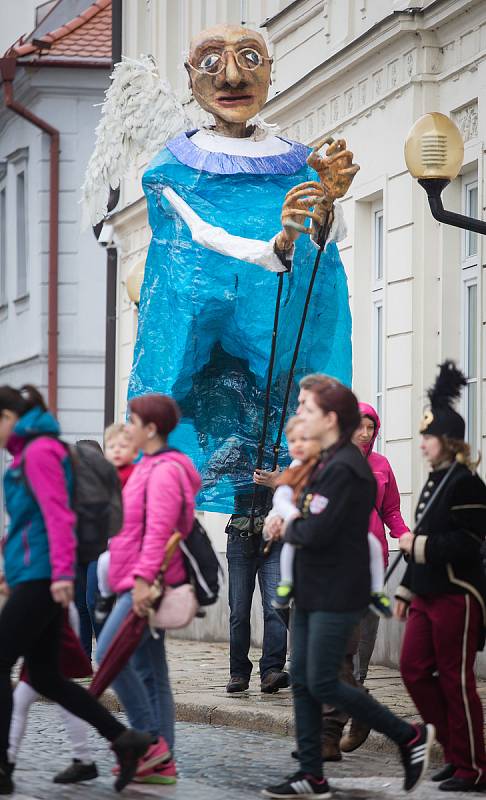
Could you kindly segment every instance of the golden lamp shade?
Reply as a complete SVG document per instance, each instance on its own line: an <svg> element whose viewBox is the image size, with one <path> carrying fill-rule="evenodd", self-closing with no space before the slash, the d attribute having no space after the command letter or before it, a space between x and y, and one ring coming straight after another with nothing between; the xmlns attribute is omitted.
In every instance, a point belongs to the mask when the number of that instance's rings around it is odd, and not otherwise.
<svg viewBox="0 0 486 800"><path fill-rule="evenodd" d="M408 170L413 177L419 179L442 179L453 180L458 174L463 162L464 154L464 144L462 136L456 124L447 116L438 112L432 112L426 114L417 120L409 132L405 144L405 158Z"/></svg>
<svg viewBox="0 0 486 800"><path fill-rule="evenodd" d="M144 275L145 264L145 260L139 260L130 269L127 275L125 282L127 293L131 301L138 305L140 301L140 293Z"/></svg>

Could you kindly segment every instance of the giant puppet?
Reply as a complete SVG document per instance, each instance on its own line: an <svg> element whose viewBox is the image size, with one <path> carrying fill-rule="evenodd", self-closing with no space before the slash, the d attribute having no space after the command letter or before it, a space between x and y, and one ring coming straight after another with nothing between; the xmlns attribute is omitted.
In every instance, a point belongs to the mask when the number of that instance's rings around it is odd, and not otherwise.
<svg viewBox="0 0 486 800"><path fill-rule="evenodd" d="M271 59L261 34L244 28L220 25L202 32L192 40L186 67L194 101L212 117L211 125L188 130L187 115L168 86L161 82L150 59L118 65L103 111L96 150L90 162L83 196L95 223L106 210L106 184L114 187L128 164L156 144L165 144L142 176L152 234L140 297L138 328L128 397L156 391L172 395L180 404L184 417L170 443L191 455L204 479L198 507L215 511L249 514L252 491L251 479L262 424L279 273L286 272L281 297L279 324L267 405L268 435L265 466L271 461L270 444L278 426L285 389L316 252L317 233L326 221L330 232L312 292L295 371L294 387L303 374L323 371L349 384L351 379L351 324L346 277L335 242L345 235L341 208L331 202L345 193L358 169L342 140L330 145L325 155L269 131L267 126L250 122L265 105L271 79ZM285 448L281 448L280 463L286 462Z"/></svg>

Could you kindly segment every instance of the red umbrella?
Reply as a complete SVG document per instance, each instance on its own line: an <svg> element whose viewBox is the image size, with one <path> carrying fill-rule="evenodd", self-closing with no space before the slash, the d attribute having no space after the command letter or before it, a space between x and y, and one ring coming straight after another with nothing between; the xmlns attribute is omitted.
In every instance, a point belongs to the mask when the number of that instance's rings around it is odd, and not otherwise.
<svg viewBox="0 0 486 800"><path fill-rule="evenodd" d="M124 667L137 648L148 622L148 617L140 617L131 610L113 639L89 687L89 692L96 697L100 696ZM181 538L180 533L174 533L167 544L164 560L160 572L164 574ZM163 593L163 581L158 577L152 586L153 605L159 601Z"/></svg>

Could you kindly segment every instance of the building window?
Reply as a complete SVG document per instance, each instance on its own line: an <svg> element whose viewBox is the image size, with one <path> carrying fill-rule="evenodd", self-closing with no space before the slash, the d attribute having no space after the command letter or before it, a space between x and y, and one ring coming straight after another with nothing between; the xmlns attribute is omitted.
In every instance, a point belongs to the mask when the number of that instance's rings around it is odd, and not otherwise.
<svg viewBox="0 0 486 800"><path fill-rule="evenodd" d="M374 303L373 308L373 337L374 345L373 386L374 404L380 420L383 418L383 357L384 353L383 344L384 333L383 316L383 304L381 300ZM376 448L380 453L382 450L382 441L381 432L376 441Z"/></svg>
<svg viewBox="0 0 486 800"><path fill-rule="evenodd" d="M27 229L26 206L26 194L25 175L24 171L19 171L16 176L16 232L17 254L17 297L20 298L27 294Z"/></svg>
<svg viewBox="0 0 486 800"><path fill-rule="evenodd" d="M476 180L465 184L465 195L464 199L465 215L478 219L478 184ZM464 231L464 255L466 259L477 256L478 250L478 237L477 233L470 231Z"/></svg>
<svg viewBox="0 0 486 800"><path fill-rule="evenodd" d="M383 210L374 211L374 270L375 282L382 282L383 278Z"/></svg>
<svg viewBox="0 0 486 800"><path fill-rule="evenodd" d="M463 398L463 412L466 423L466 438L474 452L479 449L479 425L478 421L480 381L479 356L479 341L480 325L479 320L480 308L478 238L476 233L469 231L462 231L462 251L461 274L463 305L462 320L462 356L463 368L467 381ZM463 176L463 213L474 218L478 218L478 182L475 176Z"/></svg>
<svg viewBox="0 0 486 800"><path fill-rule="evenodd" d="M6 207L6 189L5 187L0 190L0 306L7 304L7 245L6 238L7 234Z"/></svg>
<svg viewBox="0 0 486 800"><path fill-rule="evenodd" d="M478 427L477 423L478 399L478 286L476 281L466 283L464 289L465 310L464 317L464 361L467 384L464 395L464 402L466 426L466 438L474 450L478 447Z"/></svg>

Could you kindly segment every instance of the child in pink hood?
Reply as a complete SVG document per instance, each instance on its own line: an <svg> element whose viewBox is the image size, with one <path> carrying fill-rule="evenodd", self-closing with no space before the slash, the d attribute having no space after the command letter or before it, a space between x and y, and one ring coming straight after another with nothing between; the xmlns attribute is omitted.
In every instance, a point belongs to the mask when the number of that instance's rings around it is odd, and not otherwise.
<svg viewBox="0 0 486 800"><path fill-rule="evenodd" d="M360 448L372 471L377 484L375 506L370 517L368 530L381 545L385 568L388 563L388 545L385 532L385 524L389 530L389 535L397 539L410 530L401 516L400 505L400 495L392 468L386 457L373 450L380 428L380 420L376 411L371 405L360 402L361 424L353 436L353 443ZM355 664L362 685L365 681L370 661L376 641L379 623L379 617L369 610L360 623L360 637ZM341 749L345 752L352 752L363 744L369 733L369 726L357 720L352 720L348 734L341 741Z"/></svg>
<svg viewBox="0 0 486 800"><path fill-rule="evenodd" d="M381 543L385 566L388 564L388 545L385 533L385 524L388 528L390 537L397 538L410 530L401 516L400 505L400 495L392 468L387 458L381 454L373 450L381 426L380 419L376 411L371 405L359 402L359 406L362 418L362 422L352 440L362 451L368 462L377 483L377 492L375 506L370 518L369 531L373 533Z"/></svg>

